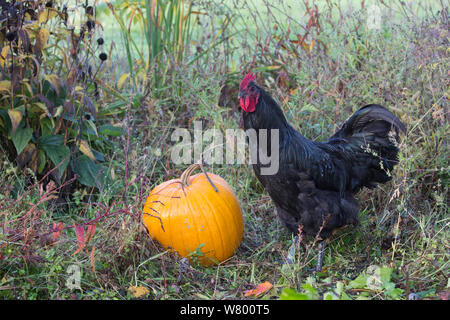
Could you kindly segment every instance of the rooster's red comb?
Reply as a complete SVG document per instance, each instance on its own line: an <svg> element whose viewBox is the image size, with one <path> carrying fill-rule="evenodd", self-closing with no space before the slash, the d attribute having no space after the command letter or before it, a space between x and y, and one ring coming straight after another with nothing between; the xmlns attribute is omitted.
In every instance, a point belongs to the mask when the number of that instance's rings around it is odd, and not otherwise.
<svg viewBox="0 0 450 320"><path fill-rule="evenodd" d="M239 89L240 90L242 90L246 88L251 81L255 81L256 79L254 74L252 73L248 73L243 79L240 84Z"/></svg>

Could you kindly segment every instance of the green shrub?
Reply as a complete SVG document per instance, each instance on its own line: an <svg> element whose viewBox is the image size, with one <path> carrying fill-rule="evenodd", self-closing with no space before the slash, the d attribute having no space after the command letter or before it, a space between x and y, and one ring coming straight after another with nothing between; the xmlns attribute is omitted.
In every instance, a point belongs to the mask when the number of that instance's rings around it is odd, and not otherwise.
<svg viewBox="0 0 450 320"><path fill-rule="evenodd" d="M97 112L102 106L100 82L108 55L103 49L103 39L97 36L99 23L96 19L95 8L86 1L85 5L68 8L63 1L17 1L3 2L0 32L0 146L2 151L6 152L11 160L15 159L20 168L29 167L37 176L47 174L59 184L78 176L78 181L85 186L102 187L106 179L107 168L100 163L105 160L102 153L112 148L112 144L107 137L121 135L121 128L109 125L97 127L106 120L101 118L104 113ZM79 15L75 14L73 9L78 9Z"/></svg>

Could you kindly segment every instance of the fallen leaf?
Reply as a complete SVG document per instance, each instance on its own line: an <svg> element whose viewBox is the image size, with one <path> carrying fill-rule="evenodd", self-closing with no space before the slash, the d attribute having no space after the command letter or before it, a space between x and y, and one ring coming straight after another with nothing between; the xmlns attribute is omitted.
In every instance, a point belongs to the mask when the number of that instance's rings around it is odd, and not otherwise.
<svg viewBox="0 0 450 320"><path fill-rule="evenodd" d="M252 295L256 297L261 295L270 290L273 286L270 282L266 281L266 282L258 284L256 288L251 290L245 291L244 293L245 297L251 296Z"/></svg>
<svg viewBox="0 0 450 320"><path fill-rule="evenodd" d="M146 287L142 286L130 286L128 289L131 294L136 298L139 298L148 294L149 294L149 290Z"/></svg>

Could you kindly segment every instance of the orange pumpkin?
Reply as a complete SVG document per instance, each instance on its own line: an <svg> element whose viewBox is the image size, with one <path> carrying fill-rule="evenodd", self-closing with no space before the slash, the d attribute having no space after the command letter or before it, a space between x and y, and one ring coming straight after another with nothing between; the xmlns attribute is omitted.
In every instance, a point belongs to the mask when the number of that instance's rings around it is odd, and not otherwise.
<svg viewBox="0 0 450 320"><path fill-rule="evenodd" d="M195 164L187 168L180 178L167 181L159 185L151 191L144 206L143 221L151 237L157 240L164 248L176 250L180 256L187 257L192 261L193 256L197 257L198 261L205 266L221 262L232 256L240 244L243 234L243 223L242 212L237 198L232 189L223 178L217 175L205 172L202 165ZM193 171L201 167L203 172L192 176Z"/></svg>

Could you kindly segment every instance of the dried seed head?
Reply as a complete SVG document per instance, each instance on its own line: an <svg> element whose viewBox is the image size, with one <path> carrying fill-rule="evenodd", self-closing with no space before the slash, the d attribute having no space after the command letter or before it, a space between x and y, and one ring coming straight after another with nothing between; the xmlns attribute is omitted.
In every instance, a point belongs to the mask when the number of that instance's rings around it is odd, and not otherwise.
<svg viewBox="0 0 450 320"><path fill-rule="evenodd" d="M103 61L107 60L107 54L103 52L101 54L100 52L99 58Z"/></svg>
<svg viewBox="0 0 450 320"><path fill-rule="evenodd" d="M6 39L11 42L12 41L16 38L16 32L14 31L12 32L8 32L6 35Z"/></svg>
<svg viewBox="0 0 450 320"><path fill-rule="evenodd" d="M86 14L90 15L94 15L94 10L93 6L87 6L85 10Z"/></svg>
<svg viewBox="0 0 450 320"><path fill-rule="evenodd" d="M95 22L91 20L88 20L86 23L86 25L89 31L93 29L95 26Z"/></svg>

